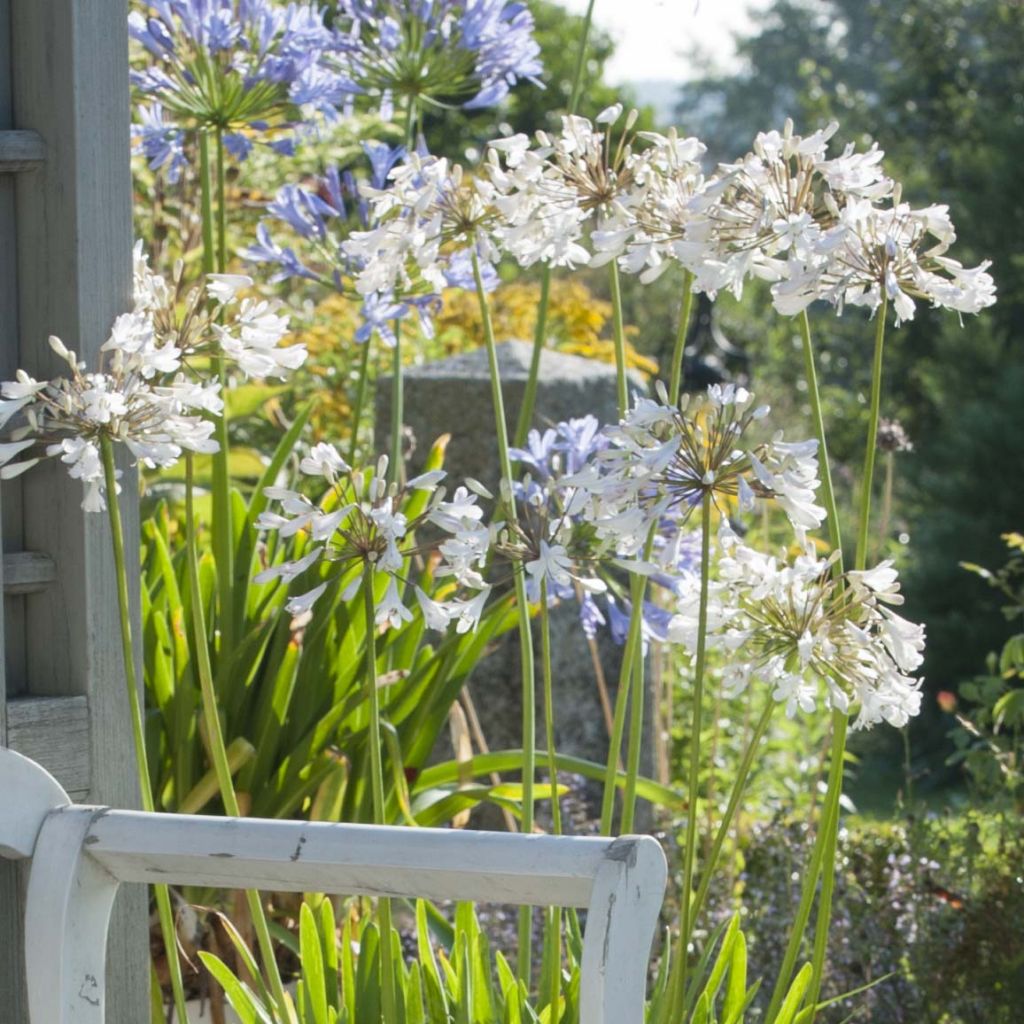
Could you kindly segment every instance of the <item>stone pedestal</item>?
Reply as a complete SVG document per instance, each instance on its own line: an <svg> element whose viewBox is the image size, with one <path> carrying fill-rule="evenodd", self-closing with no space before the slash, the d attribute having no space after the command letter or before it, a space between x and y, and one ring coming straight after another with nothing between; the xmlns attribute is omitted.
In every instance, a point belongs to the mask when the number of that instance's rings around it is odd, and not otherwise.
<svg viewBox="0 0 1024 1024"><path fill-rule="evenodd" d="M409 473L419 472L434 440L442 434L451 434L445 462L452 488L469 475L496 493L500 474L488 364L484 349L406 370L404 423L415 440ZM607 760L608 736L589 649L579 624L575 602L554 608L551 621L556 750L603 764ZM615 366L579 357L545 350L541 362L533 424L543 427L562 420L592 414L603 424L617 420ZM504 636L497 649L481 662L471 682L471 692L487 742L492 751L520 747L522 706L518 636L514 630ZM513 433L527 380L532 344L512 340L497 347L509 433ZM390 416L390 379L378 381L376 413L376 450L387 451ZM600 655L613 703L622 650L605 635L599 641ZM544 732L539 630L535 628L534 646L537 653L537 747L544 748ZM644 771L652 771L654 743L651 691L648 685ZM600 783L584 787L591 812L599 811ZM636 390L647 391L641 378L632 379ZM537 776L546 775L541 764Z"/></svg>

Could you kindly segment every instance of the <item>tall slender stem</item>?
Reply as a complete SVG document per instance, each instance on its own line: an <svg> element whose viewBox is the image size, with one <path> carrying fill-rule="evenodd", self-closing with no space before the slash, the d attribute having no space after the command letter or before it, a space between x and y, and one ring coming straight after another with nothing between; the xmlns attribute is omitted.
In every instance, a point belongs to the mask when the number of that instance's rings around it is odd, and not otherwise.
<svg viewBox="0 0 1024 1024"><path fill-rule="evenodd" d="M809 864L805 870L800 900L792 926L788 943L765 1018L767 1024L773 1023L789 986L807 927L825 852L833 833L832 824L833 810L838 811L838 797L841 792L843 756L848 718L840 712L834 710L832 720L833 728L832 757L830 768L828 790Z"/></svg>
<svg viewBox="0 0 1024 1024"><path fill-rule="evenodd" d="M825 812L828 823L828 833L821 857L821 890L815 926L811 981L805 1001L811 1008L808 1024L813 1024L817 1000L821 990L828 939L835 882L835 863L848 717L839 711L833 711L834 742ZM860 507L854 567L857 571L866 569L874 471L880 410L887 300L883 289L881 306L877 312L869 419L864 462L861 478Z"/></svg>
<svg viewBox="0 0 1024 1024"><path fill-rule="evenodd" d="M141 803L144 811L154 812L155 806L148 769L143 718L135 663L123 528L117 496L116 472L112 441L105 436L100 443L104 468L108 517L114 556L123 661ZM186 1020L185 1000L180 960L178 953L175 921L168 886L154 885L154 892L170 978L176 1016L181 1022Z"/></svg>
<svg viewBox="0 0 1024 1024"><path fill-rule="evenodd" d="M547 578L542 578L540 585L540 619L545 731L552 812L552 831L556 836L562 833L561 811L558 792L557 759L555 741L553 684L551 657L550 619L548 604ZM546 936L550 944L546 954L551 974L547 980L550 1006L554 1007L549 1017L551 1021L557 1020L557 1008L560 996L561 982L561 908L551 906L548 910L549 918Z"/></svg>
<svg viewBox="0 0 1024 1024"><path fill-rule="evenodd" d="M627 774L622 804L621 833L628 834L634 832L637 780L639 775L641 750L643 746L646 686L643 643L634 644L630 694L630 730L626 764ZM643 590L641 586L642 578L636 573L632 579L632 585L639 595L641 623L642 619Z"/></svg>
<svg viewBox="0 0 1024 1024"><path fill-rule="evenodd" d="M228 423L226 413L212 417L215 425L214 436L218 443L218 451L212 455L212 546L215 559L219 610L218 626L220 634L222 662L227 663L234 645L234 610L232 606L233 580L233 534L231 520ZM214 133L216 180L216 215L214 209L210 151L210 133L202 130L199 136L201 203L203 249L203 268L205 273L223 272L226 265L226 190L222 131L218 128ZM213 358L213 370L220 382L223 393L226 383L224 357L218 346Z"/></svg>
<svg viewBox="0 0 1024 1024"><path fill-rule="evenodd" d="M687 793L688 800L686 833L684 847L682 890L680 896L680 935L677 953L677 983L672 1002L675 1014L681 1014L685 989L688 943L692 929L693 911L693 882L697 832L703 694L706 665L706 643L708 611L710 562L711 514L712 499L709 491L702 497L700 586L697 643L690 742L690 754Z"/></svg>
<svg viewBox="0 0 1024 1024"><path fill-rule="evenodd" d="M352 422L352 433L349 454L349 462L352 466L357 465L359 434L359 430L363 415L366 398L371 340L367 339L362 348Z"/></svg>
<svg viewBox="0 0 1024 1024"><path fill-rule="evenodd" d="M555 742L553 684L551 659L550 616L548 606L548 591L546 578L542 578L540 585L540 621L545 733L552 807L552 825L554 834L560 835L562 831L561 814L558 792L557 767L557 758Z"/></svg>
<svg viewBox="0 0 1024 1024"><path fill-rule="evenodd" d="M212 195L213 191L209 150L209 133L204 129L198 132L198 144L200 167L200 206L202 241L202 268L204 273L209 274L215 272L216 260L214 237L214 220Z"/></svg>
<svg viewBox="0 0 1024 1024"><path fill-rule="evenodd" d="M531 359L514 435L514 442L517 447L523 445L526 441L531 423L536 399L541 357L545 343L550 295L551 267L545 266L541 279L540 294Z"/></svg>
<svg viewBox="0 0 1024 1024"><path fill-rule="evenodd" d="M838 574L842 572L842 550L841 531L832 479L814 352L809 321L806 311L802 311L798 319L802 341L806 379L811 406L813 424L818 444L818 458L821 475L821 489L826 512L832 550L840 553L834 571Z"/></svg>
<svg viewBox="0 0 1024 1024"><path fill-rule="evenodd" d="M624 418L628 410L628 388L625 345L625 336L619 271L617 261L613 260L610 264L610 283L613 312L613 329L616 370L618 414L620 418Z"/></svg>
<svg viewBox="0 0 1024 1024"><path fill-rule="evenodd" d="M770 698L756 725L747 745L732 788L726 810L713 840L707 860L704 864L696 894L691 904L688 919L688 930L679 948L683 951L687 949L697 920L705 902L721 852L746 787L751 768L776 706L775 700Z"/></svg>
<svg viewBox="0 0 1024 1024"><path fill-rule="evenodd" d="M529 609L523 572L518 570L513 574L518 617L522 682L522 737L523 759L522 786L522 830L525 835L532 833L534 820L534 785L536 754L536 722L533 644ZM489 366L501 474L509 507L507 514L514 518L513 484L507 427L493 324L475 246L472 250L472 263L475 285L479 303ZM519 916L517 971L519 980L529 987L531 971L532 935L532 914L530 908L522 907Z"/></svg>
<svg viewBox="0 0 1024 1024"><path fill-rule="evenodd" d="M193 454L186 451L186 552L196 668L200 683L202 711L212 760L222 801L229 817L240 817L241 813L235 790L221 725L209 651L209 641L200 583L194 505ZM286 1020L286 998L264 909L258 891L246 890L246 900L275 1002L282 1020Z"/></svg>
<svg viewBox="0 0 1024 1024"><path fill-rule="evenodd" d="M227 248L226 235L227 213L225 159L225 152L222 129L218 127L215 134L215 146L217 189L217 270L220 274L225 272L227 264Z"/></svg>
<svg viewBox="0 0 1024 1024"><path fill-rule="evenodd" d="M372 799L375 824L386 824L385 799L380 734L380 709L376 665L377 661L373 565L368 562L365 568L362 586L365 606L367 647L366 654L367 669L366 684L370 715L369 737ZM383 1024L397 1024L391 941L392 928L390 899L379 897L377 904L378 925L380 932L380 954Z"/></svg>
<svg viewBox="0 0 1024 1024"><path fill-rule="evenodd" d="M396 483L401 480L403 468L402 433L404 414L404 383L402 357L401 320L396 320L394 324L394 336L395 340L393 349L390 429L390 444L388 470L388 483Z"/></svg>
<svg viewBox="0 0 1024 1024"><path fill-rule="evenodd" d="M681 388L683 365L685 354L685 347L689 331L693 300L693 272L684 269L683 282L683 298L676 338L672 358L669 391L670 404L674 406L678 405Z"/></svg>
<svg viewBox="0 0 1024 1024"><path fill-rule="evenodd" d="M541 290L534 336L533 348L527 380L514 434L514 444L521 447L526 441L533 416L541 356L546 340L551 276L552 272L550 264L544 264L541 277ZM574 71L568 109L570 116L576 112L582 86L582 80L595 0L590 0L584 17L583 28Z"/></svg>
<svg viewBox="0 0 1024 1024"><path fill-rule="evenodd" d="M881 398L882 375L887 305L884 289L882 303L876 314L877 318L872 373L872 382L868 431L861 485L855 566L859 571L866 567L871 506L873 491L873 481Z"/></svg>

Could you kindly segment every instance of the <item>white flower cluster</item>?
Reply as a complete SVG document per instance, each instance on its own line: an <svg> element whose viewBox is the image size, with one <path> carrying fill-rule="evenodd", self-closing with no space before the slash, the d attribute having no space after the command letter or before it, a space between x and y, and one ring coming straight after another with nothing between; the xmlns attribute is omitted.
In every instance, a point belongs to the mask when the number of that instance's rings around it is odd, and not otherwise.
<svg viewBox="0 0 1024 1024"><path fill-rule="evenodd" d="M639 397L620 425L605 430L613 445L600 453L574 480L589 496L588 516L602 537L610 538L618 552L632 556L640 552L652 527L667 517L684 522L706 497L722 512L728 512L729 502L738 502L740 510L750 510L757 498L776 500L798 533L818 527L825 517L825 511L813 501L817 484L817 441L784 442L780 432L764 442L746 441L744 434L768 414L768 407L753 405L753 396L743 387L712 385L704 395L685 396L678 407L669 405L663 391L661 401Z"/></svg>
<svg viewBox="0 0 1024 1024"><path fill-rule="evenodd" d="M20 369L15 380L0 384L0 428L21 411L27 420L0 449L0 478L10 478L32 467L40 458L12 461L39 441L46 443L45 456L59 456L73 478L81 479L87 491L82 507L95 512L105 508L101 439L125 444L139 463L149 468L170 468L185 450L202 453L217 452L213 423L202 414L221 415L223 408L220 382L185 373L190 357L223 354L248 377L283 377L306 359L303 345L280 346L289 326L276 303L246 299L233 311L239 290L252 286L251 278L235 275L209 275L205 288L196 288L179 303L184 268L176 268L173 285L151 271L140 242L134 250L132 311L117 317L101 350L102 366L92 373L58 338L50 338L51 347L69 366L69 376L39 382Z"/></svg>
<svg viewBox="0 0 1024 1024"><path fill-rule="evenodd" d="M155 338L161 347L138 356L147 358L151 374L172 372L191 356L222 356L248 379L284 378L304 363L307 353L304 344L281 345L289 331L289 320L280 302L249 298L239 299L239 294L254 285L250 276L230 274L208 274L205 279L205 287L196 287L186 293L183 264L175 266L173 287L149 270L147 258L138 242L135 248L134 277L134 313L151 319ZM113 337L103 348L115 350L121 347Z"/></svg>
<svg viewBox="0 0 1024 1024"><path fill-rule="evenodd" d="M908 675L922 665L925 629L897 615L892 608L902 604L897 573L889 560L866 572L848 572L839 577L832 571L834 559L819 559L809 545L795 558L777 558L752 550L726 528L719 535L724 552L718 563L718 578L714 586L709 643L727 654L723 684L729 694L737 695L753 683L768 687L776 700L785 704L788 715L815 710L824 688L826 704L846 714L856 704L855 728L866 728L883 721L900 728L920 711L921 681ZM691 612L676 617L668 629L672 638L688 637L693 629Z"/></svg>
<svg viewBox="0 0 1024 1024"><path fill-rule="evenodd" d="M257 527L286 539L300 534L307 538L306 547L300 557L271 564L254 578L258 584L281 580L287 584L324 563L335 568L332 575L288 601L287 610L298 618L309 612L334 580L345 580L341 600L352 600L363 583L368 566L374 579L381 574L386 580L383 596L375 600L376 625L396 629L414 617L406 602L404 575L409 557L425 552L413 536L443 502L444 492L437 489L445 474L441 470L427 472L401 487L386 482L388 459L383 455L373 470L354 471L331 444L319 442L300 463L303 475L322 479L328 487L324 500L317 504L298 491L280 487L267 488L265 494L277 504L280 511L265 511L258 517ZM432 600L418 587L412 588L424 609L428 626L442 630L448 623L448 617L432 611L443 607ZM426 510L410 518L405 514L406 500L414 490L430 492Z"/></svg>
<svg viewBox="0 0 1024 1024"><path fill-rule="evenodd" d="M439 292L452 283L453 273L461 286L470 286L460 265L468 248L473 249L486 264L498 261L500 254L494 233L498 220L494 202L496 191L486 179L470 176L444 158L425 157L412 152L406 162L393 168L388 176L390 186L379 190L364 183L362 191L372 206L370 230L352 232L341 249L357 268L355 287L361 295L428 292Z"/></svg>
<svg viewBox="0 0 1024 1024"><path fill-rule="evenodd" d="M38 463L39 457L11 461L41 441L45 444L45 456L61 458L72 478L80 479L85 487L84 510L105 510L105 481L101 447L102 439L125 444L137 460L148 467L169 467L179 459L184 449L199 452L217 451L217 443L211 437L214 425L198 413L203 410L220 410L219 384L199 385L178 374L165 385L154 381L159 367L171 374L180 362L180 352L156 343L151 320L143 314L129 313L117 318L104 349L111 354L107 371L90 372L55 336L50 339L51 348L69 365L69 376L39 382L20 369L15 380L0 384L0 427L18 412L24 412L27 422L15 431L11 442L0 445L0 478L10 479Z"/></svg>
<svg viewBox="0 0 1024 1024"><path fill-rule="evenodd" d="M883 152L876 146L858 153L852 145L836 156L827 154L836 123L805 137L794 135L790 121L782 130L759 133L749 154L705 178L699 163L706 149L697 139L647 133L630 136L630 118L616 144L610 131L623 112L618 104L601 114L594 125L580 117L564 118L562 134L554 138L539 132L534 146L523 134L490 142L488 170L500 196L495 202L505 225L497 230L504 250L525 266L540 261L554 265L603 264L618 258L621 268L650 282L675 261L694 274L694 289L711 294L728 289L738 296L750 276L770 281L777 309L791 316L819 298L841 310L846 303L877 309L884 297L893 307L897 321L912 319L919 299L962 313L976 313L995 301L995 287L986 263L969 269L945 255L956 236L946 206L915 209L901 201L900 189L882 170ZM587 247L584 230L593 222Z"/></svg>

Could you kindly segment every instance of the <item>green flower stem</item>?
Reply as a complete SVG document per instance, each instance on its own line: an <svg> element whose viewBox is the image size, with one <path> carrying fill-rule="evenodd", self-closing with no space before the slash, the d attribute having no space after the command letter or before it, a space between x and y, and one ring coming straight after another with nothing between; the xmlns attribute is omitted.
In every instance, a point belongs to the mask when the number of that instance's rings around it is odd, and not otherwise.
<svg viewBox="0 0 1024 1024"><path fill-rule="evenodd" d="M690 739L690 756L687 793L687 822L684 848L682 889L680 895L680 941L677 957L676 986L672 999L673 1013L681 1014L685 989L687 948L686 943L691 933L694 915L693 900L693 886L698 810L703 692L706 667L706 645L709 592L711 523L712 495L706 491L702 499L700 585L697 645L693 697L693 709Z"/></svg>
<svg viewBox="0 0 1024 1024"><path fill-rule="evenodd" d="M155 804L148 770L143 719L135 664L123 529L117 497L116 472L112 441L107 437L102 437L101 448L105 475L106 499L115 565L123 661L130 714L138 783L143 811L154 812ZM184 989L177 943L175 921L168 886L153 885L171 983L175 1012L179 1020L186 1020Z"/></svg>
<svg viewBox="0 0 1024 1024"><path fill-rule="evenodd" d="M813 424L818 444L818 458L821 476L821 489L826 511L831 547L840 554L834 570L837 575L842 572L842 546L840 525L831 474L816 366L808 316L805 309L798 318L802 342L806 379L811 405Z"/></svg>
<svg viewBox="0 0 1024 1024"><path fill-rule="evenodd" d="M826 872L815 930L824 929L826 940L831 903L839 803L843 780L842 771L848 722L846 714L834 710L831 749L832 762L828 788L809 864L805 872L800 900L792 926L783 961L772 996L766 1020L772 1024L787 991L806 931L819 879ZM820 396L808 316L805 310L799 318L805 363L805 370L815 430L819 443L819 462L821 469L822 489L832 547L841 554L833 570L837 575L842 572L842 539L831 475ZM816 976L820 989L820 964ZM811 992L816 988L812 978Z"/></svg>
<svg viewBox="0 0 1024 1024"><path fill-rule="evenodd" d="M362 588L364 594L367 644L366 659L367 665L366 684L370 715L369 742L373 811L375 824L386 824L385 800L380 732L380 708L376 665L377 655L375 617L374 573L372 564L366 563ZM397 1024L394 979L394 967L391 956L391 943L392 925L390 900L381 896L377 902L378 925L380 933L380 954L383 1024Z"/></svg>
<svg viewBox="0 0 1024 1024"><path fill-rule="evenodd" d="M848 715L834 710L833 715L834 741L828 791L826 795L825 813L828 824L821 869L822 883L816 920L812 964L812 977L805 1000L806 1004L812 1008L807 1024L813 1024L817 1003L823 980L824 963L827 950L835 882L835 863L840 812L839 804L842 792L846 737L848 725Z"/></svg>
<svg viewBox="0 0 1024 1024"><path fill-rule="evenodd" d="M646 695L645 662L642 642L634 645L630 692L630 730L626 766L627 777L623 797L620 831L624 834L632 833L634 828L637 780L640 769L640 759L643 742L644 708ZM638 599L634 598L633 614L638 606L641 610L638 617L642 623L644 580L639 574L634 574L631 581L631 589L636 592Z"/></svg>
<svg viewBox="0 0 1024 1024"><path fill-rule="evenodd" d="M755 756L766 733L773 713L777 705L773 699L769 699L746 748L734 782L725 813L716 833L706 862L703 867L699 884L688 915L688 933L680 936L679 950L682 955L688 947L697 920L705 902L723 846L733 823L740 801L743 796Z"/></svg>
<svg viewBox="0 0 1024 1024"><path fill-rule="evenodd" d="M833 728L832 761L822 830L828 829L821 860L822 883L815 926L811 981L805 1001L811 1009L808 1024L813 1024L816 1004L821 989L829 932L835 881L835 864L844 760L848 718L844 713L833 711ZM882 301L877 313L868 432L861 482L860 508L854 565L855 571L866 569L874 471L880 411L887 299L883 290Z"/></svg>
<svg viewBox="0 0 1024 1024"><path fill-rule="evenodd" d="M543 577L540 584L540 619L545 729L549 778L551 790L552 820L552 831L556 836L562 833L561 811L558 792L557 757L555 744L553 682L551 659L550 624L547 581ZM552 907L547 910L550 917L547 933L552 947L547 950L550 973L547 983L550 1005L557 1009L561 987L561 908ZM551 1021L557 1018L556 1010L552 1010Z"/></svg>
<svg viewBox="0 0 1024 1024"><path fill-rule="evenodd" d="M832 721L833 729L832 753L828 789L810 862L805 872L800 901L791 930L790 936L765 1019L768 1024L773 1024L788 990L807 926L818 880L824 868L827 849L831 844L833 855L836 835L835 821L838 817L839 798L841 794L847 725L847 716L839 711L833 711ZM809 990L814 991L813 982Z"/></svg>
<svg viewBox="0 0 1024 1024"><path fill-rule="evenodd" d="M540 608L541 654L543 677L543 690L546 744L552 806L552 821L554 834L560 835L562 831L561 812L558 795L557 768L557 759L554 728L554 708L550 634L550 616L548 606L548 591L546 578L542 578L540 585Z"/></svg>
<svg viewBox="0 0 1024 1024"><path fill-rule="evenodd" d="M629 399L626 369L625 336L619 271L617 261L613 259L610 264L610 283L613 312L614 347L616 368L618 413L620 418L624 418L628 410Z"/></svg>
<svg viewBox="0 0 1024 1024"><path fill-rule="evenodd" d="M542 274L540 294L531 359L514 435L514 443L518 448L525 444L532 420L536 397L541 356L545 343L550 294L551 271L549 266L545 266Z"/></svg>
<svg viewBox="0 0 1024 1024"><path fill-rule="evenodd" d="M220 274L225 272L227 264L226 228L227 217L226 206L226 189L225 154L222 129L218 127L215 132L216 173L217 181L217 270Z"/></svg>
<svg viewBox="0 0 1024 1024"><path fill-rule="evenodd" d="M519 447L525 444L533 417L541 355L546 341L551 275L551 265L545 264L541 277L541 290L534 336L533 348L527 380L514 434L514 444ZM595 0L590 0L584 16L583 28L575 66L568 108L569 115L576 113L582 86L582 80Z"/></svg>
<svg viewBox="0 0 1024 1024"><path fill-rule="evenodd" d="M536 754L536 717L534 683L534 658L530 616L523 571L513 573L519 627L523 711L522 832L532 834L534 821L534 785ZM474 246L472 250L472 265L488 358L501 473L511 504L513 480L509 450L507 427L493 325L481 274L479 258ZM519 916L517 971L518 979L529 987L531 973L532 917L530 908L522 907ZM513 503L508 515L514 516L515 510Z"/></svg>
<svg viewBox="0 0 1024 1024"><path fill-rule="evenodd" d="M200 683L202 709L210 752L222 801L227 814L232 817L241 817L220 721L209 651L209 643L200 587L194 504L193 454L186 451L186 551L196 667ZM275 1002L282 1021L287 1021L287 1003L262 902L257 891L247 890L246 900Z"/></svg>
<svg viewBox="0 0 1024 1024"><path fill-rule="evenodd" d="M872 382L868 434L861 483L860 505L855 560L855 568L862 571L866 566L870 517L873 489L873 481L880 410L885 329L887 302L884 291L881 305L876 314L877 318L872 373Z"/></svg>
<svg viewBox="0 0 1024 1024"><path fill-rule="evenodd" d="M349 454L349 464L355 466L357 462L358 452L359 431L366 400L371 339L367 339L363 346L360 362L359 373L353 413L352 432Z"/></svg>
<svg viewBox="0 0 1024 1024"><path fill-rule="evenodd" d="M674 406L678 405L681 388L683 364L685 353L685 347L691 319L693 300L693 291L692 287L694 276L691 271L685 269L683 277L683 297L676 339L673 351L670 377L669 394L670 404Z"/></svg>
<svg viewBox="0 0 1024 1024"><path fill-rule="evenodd" d="M204 274L213 273L215 269L216 259L214 243L214 217L213 212L211 170L209 150L209 136L207 130L200 130L198 134L198 145L200 165L200 205L202 237L202 267Z"/></svg>
<svg viewBox="0 0 1024 1024"><path fill-rule="evenodd" d="M233 591L233 556L230 491L228 426L226 414L213 417L219 450L211 456L212 472L212 543L216 568L222 660L227 663L229 653L233 648L234 618L229 600ZM211 174L210 133L204 129L199 134L201 212L203 247L203 270L205 274L224 271L226 256L226 218L224 152L222 132L217 128L214 133L217 202L215 217L213 197L214 187ZM220 382L222 394L227 383L223 355L218 351L212 359L213 370Z"/></svg>
<svg viewBox="0 0 1024 1024"><path fill-rule="evenodd" d="M393 350L393 361L390 426L390 447L387 479L389 484L401 481L403 467L402 448L402 427L404 415L404 384L402 360L401 321L395 319L394 326L395 343Z"/></svg>

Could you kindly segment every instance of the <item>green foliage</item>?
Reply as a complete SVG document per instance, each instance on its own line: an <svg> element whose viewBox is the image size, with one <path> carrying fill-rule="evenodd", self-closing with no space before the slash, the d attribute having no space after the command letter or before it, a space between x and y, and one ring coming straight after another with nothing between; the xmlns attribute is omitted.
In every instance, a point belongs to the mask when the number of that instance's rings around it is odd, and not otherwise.
<svg viewBox="0 0 1024 1024"><path fill-rule="evenodd" d="M549 1024L554 1021L552 1007L535 1007L522 983L517 981L502 952L493 951L471 904L460 904L456 911L449 945L437 947L428 922L439 914L420 900L415 908L415 940L419 958L407 964L402 955L402 936L393 929L386 946L395 966L398 1019L411 1024ZM381 936L371 917L347 915L340 930L331 901L323 897L301 905L299 929L299 975L294 1001L288 1006L289 1024L349 1024L378 1020L382 996L380 985ZM203 963L224 990L229 1003L245 1024L276 1021L267 994L252 990L221 958L206 952L200 954ZM558 999L559 1018L567 1024L574 1008L572 997ZM231 932L232 942L245 963L252 956L237 933ZM578 973L578 958L571 965Z"/></svg>
<svg viewBox="0 0 1024 1024"><path fill-rule="evenodd" d="M300 556L306 541L302 536L289 543L276 538L263 549L256 545L254 523L266 502L261 484L247 501L236 491L235 585L231 603L238 641L232 650L221 649L212 557L206 552L200 561L200 582L222 717L237 789L253 815L265 817L313 816L337 820L371 820L365 690L366 624L362 595L344 599L348 578L334 581L305 624L286 613L287 585L248 583L262 565ZM445 635L436 645L427 640L422 614L381 636L377 644L391 819L440 824L453 801L466 808L484 799L514 799L515 794L481 786L459 792L458 780L436 783L427 794L406 784L424 765L460 691L490 643L513 624L508 600L494 602L475 633ZM209 810L217 789L207 764L202 730L184 552L179 543L181 527L163 502L143 525L142 582L146 684L152 710L148 722L151 777L159 806L166 810ZM305 420L299 420L285 437L265 474L264 485L277 477ZM441 464L443 448L437 445L429 461L435 467ZM421 573L420 583L429 587L428 572ZM299 579L299 591L314 581Z"/></svg>
<svg viewBox="0 0 1024 1024"><path fill-rule="evenodd" d="M956 715L959 726L952 734L958 750L951 759L952 763L962 763L980 794L986 797L998 797L1003 794L1019 802L1022 756L1024 752L1024 631L1008 638L999 653L991 652L986 661L987 672L959 686L959 695L969 705ZM1012 554L1004 566L994 572L972 563L964 563L962 567L979 575L1008 600L1002 609L1006 621L1024 620L1024 537L1018 532L1002 536ZM951 695L946 695L950 710L954 710Z"/></svg>
<svg viewBox="0 0 1024 1024"><path fill-rule="evenodd" d="M853 819L841 830L834 919L830 933L822 1000L848 1000L832 1014L820 1013L818 1021L869 1021L873 1024L1016 1024L1024 991L1024 891L1017 879L1024 873L1024 831L1019 814L998 815L969 810L892 822ZM737 899L741 899L749 969L753 976L766 976L779 961L784 926L792 913L809 836L804 825L780 819L759 824L742 839L743 868ZM726 900L715 917L724 924L733 915L734 900Z"/></svg>

